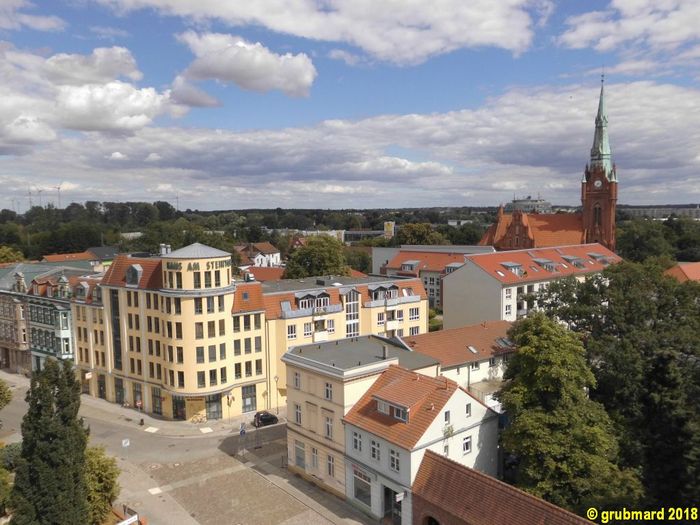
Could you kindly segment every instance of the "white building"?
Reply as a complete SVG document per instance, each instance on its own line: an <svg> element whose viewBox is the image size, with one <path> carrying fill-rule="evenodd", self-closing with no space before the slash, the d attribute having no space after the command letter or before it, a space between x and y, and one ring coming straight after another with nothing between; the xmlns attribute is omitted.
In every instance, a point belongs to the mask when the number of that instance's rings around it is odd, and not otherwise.
<svg viewBox="0 0 700 525"><path fill-rule="evenodd" d="M602 272L609 264L620 262L622 259L599 243L500 252L466 256L464 265L443 277L443 298L444 328L453 328L493 320L514 321L526 315L528 310L526 296L546 287L553 281L570 275L582 280L586 275Z"/></svg>
<svg viewBox="0 0 700 525"><path fill-rule="evenodd" d="M235 251L240 255L241 259L239 267L246 269L251 266L256 267L278 267L281 263L281 255L279 250L269 242L260 242L258 243L250 243L243 245L238 245L234 247Z"/></svg>
<svg viewBox="0 0 700 525"><path fill-rule="evenodd" d="M426 450L432 451L490 475L495 475L497 470L498 424L496 414L449 379L442 377L433 378L390 365L344 417L345 429L346 473L345 486L347 499L378 519L390 518L393 523L412 524L411 487Z"/></svg>

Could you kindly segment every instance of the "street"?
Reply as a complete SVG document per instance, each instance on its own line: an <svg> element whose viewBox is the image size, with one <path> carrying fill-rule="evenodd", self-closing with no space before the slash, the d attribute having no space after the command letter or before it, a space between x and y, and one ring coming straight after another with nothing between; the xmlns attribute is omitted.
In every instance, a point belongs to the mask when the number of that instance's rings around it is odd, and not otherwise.
<svg viewBox="0 0 700 525"><path fill-rule="evenodd" d="M239 436L239 422L213 424L209 427L197 426L187 422L157 421L138 412L83 395L81 399L81 414L90 430L90 445L103 445L108 453L116 457L121 471L119 480L121 489L117 504L126 505L147 517L151 525L162 525L271 524L300 525L373 523L370 519L339 499L288 473L283 466L286 454L286 431L284 423L259 429L249 428L244 437ZM6 444L20 440L21 421L26 409L25 397L28 386L28 379L0 371L0 378L7 382L13 393L13 400L0 414L3 426L0 432L0 440ZM139 424L141 417L145 419L143 427Z"/></svg>

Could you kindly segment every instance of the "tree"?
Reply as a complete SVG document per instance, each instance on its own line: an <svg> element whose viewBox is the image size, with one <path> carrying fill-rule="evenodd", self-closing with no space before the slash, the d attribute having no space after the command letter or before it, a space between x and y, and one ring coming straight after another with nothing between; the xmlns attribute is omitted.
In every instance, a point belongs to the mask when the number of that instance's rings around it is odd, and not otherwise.
<svg viewBox="0 0 700 525"><path fill-rule="evenodd" d="M631 261L640 262L651 256L663 256L672 257L674 254L674 248L671 243L667 240L667 233L665 227L659 222L647 219L637 219L627 222L620 226L617 236L617 248L621 256Z"/></svg>
<svg viewBox="0 0 700 525"><path fill-rule="evenodd" d="M344 252L347 263L350 267L358 271L369 274L372 270L372 263L371 256L363 248L350 247L346 247Z"/></svg>
<svg viewBox="0 0 700 525"><path fill-rule="evenodd" d="M585 351L578 336L542 314L536 313L514 325L508 335L517 347L517 352L510 360L504 377L506 381L498 395L512 423L502 434L504 449L518 458L518 466L515 479L517 486L554 504L579 512L591 506L598 507L616 506L620 504L633 505L641 495L641 485L634 472L620 469L616 464L618 446L611 422L602 405L588 398L587 390L595 386L595 379L585 360Z"/></svg>
<svg viewBox="0 0 700 525"><path fill-rule="evenodd" d="M700 468L700 405L697 401L700 385L700 286L693 282L681 283L663 275L664 266L651 257L643 264L623 263L607 268L603 275L578 283L571 281L554 283L538 297L538 304L550 316L564 321L583 336L589 362L596 377L596 385L590 396L604 405L619 434L621 464L642 471L647 505L679 505L697 491Z"/></svg>
<svg viewBox="0 0 700 525"><path fill-rule="evenodd" d="M13 511L11 525L76 524L88 522L88 510L85 480L85 454L88 432L78 414L80 402L80 385L75 376L70 361L63 361L60 366L55 360L47 359L43 370L34 373L27 396L28 410L22 422L22 454L16 469L15 481L10 498L10 505Z"/></svg>
<svg viewBox="0 0 700 525"><path fill-rule="evenodd" d="M12 398L12 392L4 381L0 380L0 411L11 402Z"/></svg>
<svg viewBox="0 0 700 525"><path fill-rule="evenodd" d="M24 255L18 250L14 249L9 246L0 246L0 263L5 263L18 262L24 260Z"/></svg>
<svg viewBox="0 0 700 525"><path fill-rule="evenodd" d="M109 514L112 504L119 494L120 489L118 479L120 472L115 459L106 455L104 447L88 447L86 454L86 470L85 474L86 480L89 518L88 523L92 525L101 525Z"/></svg>
<svg viewBox="0 0 700 525"><path fill-rule="evenodd" d="M343 251L344 245L334 238L326 235L308 237L306 245L298 248L290 255L283 278L299 278L324 275L348 275L349 271Z"/></svg>
<svg viewBox="0 0 700 525"><path fill-rule="evenodd" d="M409 223L400 226L394 239L395 245L401 245L405 244L412 245L440 245L449 244L449 242L441 233L434 231L429 223Z"/></svg>

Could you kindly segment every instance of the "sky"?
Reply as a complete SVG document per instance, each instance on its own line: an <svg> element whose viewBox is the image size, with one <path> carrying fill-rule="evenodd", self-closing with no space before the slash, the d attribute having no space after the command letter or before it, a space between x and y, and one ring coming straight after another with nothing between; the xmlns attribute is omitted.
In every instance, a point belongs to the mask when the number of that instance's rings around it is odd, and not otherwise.
<svg viewBox="0 0 700 525"><path fill-rule="evenodd" d="M566 205L580 204L580 181L591 151L602 70L605 75L610 140L619 180L619 204L700 203L700 3L696 0L611 0L581 2L542 0L225 0L0 0L0 206L24 212L31 203L40 205L87 201L169 201L183 209L304 208L371 208L497 205L528 194Z"/></svg>

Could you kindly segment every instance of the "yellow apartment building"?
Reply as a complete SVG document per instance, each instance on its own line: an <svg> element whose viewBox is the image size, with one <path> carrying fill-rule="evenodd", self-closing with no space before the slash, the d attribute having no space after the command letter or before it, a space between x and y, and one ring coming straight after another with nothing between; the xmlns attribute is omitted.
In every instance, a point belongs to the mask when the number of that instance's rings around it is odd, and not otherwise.
<svg viewBox="0 0 700 525"><path fill-rule="evenodd" d="M434 358L412 351L398 341L374 335L370 335L334 341L293 347L281 359L286 366L287 398L287 426L288 468L306 478L314 481L339 497L345 499L345 435L342 419L353 406L366 392L383 371L393 364L433 377L440 373L439 362Z"/></svg>

